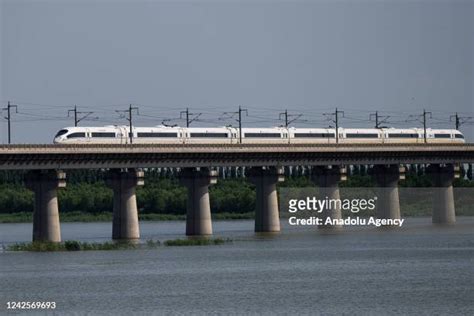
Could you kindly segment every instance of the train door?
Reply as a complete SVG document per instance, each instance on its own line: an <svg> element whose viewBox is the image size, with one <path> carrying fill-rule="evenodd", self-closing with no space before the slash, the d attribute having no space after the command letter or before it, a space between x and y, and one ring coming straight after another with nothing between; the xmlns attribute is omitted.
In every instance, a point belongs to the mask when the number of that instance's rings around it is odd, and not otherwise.
<svg viewBox="0 0 474 316"><path fill-rule="evenodd" d="M282 130L284 141L286 144L290 144L290 132L288 128L282 128Z"/></svg>
<svg viewBox="0 0 474 316"><path fill-rule="evenodd" d="M180 132L179 133L181 136L181 141L182 139L181 143L183 144L185 144L189 143L188 140L189 134L189 130L186 128L180 128Z"/></svg>
<svg viewBox="0 0 474 316"><path fill-rule="evenodd" d="M228 126L225 128L227 129L230 136L228 140L229 140L228 144L234 144L238 143L238 130L235 128Z"/></svg>
<svg viewBox="0 0 474 316"><path fill-rule="evenodd" d="M339 144L347 143L346 138L346 131L344 130L338 129L334 132L338 133L338 137L337 142Z"/></svg>
<svg viewBox="0 0 474 316"><path fill-rule="evenodd" d="M127 144L129 141L128 133L128 129L126 127L122 126L117 126L117 137L119 141L120 144Z"/></svg>
<svg viewBox="0 0 474 316"><path fill-rule="evenodd" d="M381 143L384 144L386 143L385 139L386 140L387 137L388 139L388 133L384 130L382 130L380 131Z"/></svg>
<svg viewBox="0 0 474 316"><path fill-rule="evenodd" d="M187 129L183 128L179 128L178 131L178 143L181 144L186 144L186 139L187 137L186 132L187 134Z"/></svg>
<svg viewBox="0 0 474 316"><path fill-rule="evenodd" d="M89 128L86 128L85 131L85 136L83 140L85 144L86 142L87 144L92 143L92 137L91 132Z"/></svg>

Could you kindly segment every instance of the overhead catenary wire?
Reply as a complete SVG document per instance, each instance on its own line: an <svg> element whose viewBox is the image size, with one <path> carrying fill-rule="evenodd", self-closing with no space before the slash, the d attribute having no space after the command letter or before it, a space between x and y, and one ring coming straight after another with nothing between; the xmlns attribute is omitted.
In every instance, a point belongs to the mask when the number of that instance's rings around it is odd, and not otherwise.
<svg viewBox="0 0 474 316"><path fill-rule="evenodd" d="M240 121L239 125L243 127L243 119L247 127L262 127L262 125L270 127L285 126L312 128L335 128L334 112L328 113L323 111L328 106L319 106L315 109L305 109L299 113L295 113L295 108L291 107L292 113L287 110L288 118L283 118L282 106L271 107L259 105L259 108L250 108L251 112L241 106ZM238 111L228 111L221 115L212 110L216 106L204 105L189 107L188 111L200 114L186 120L183 114L179 117L176 116L176 107L172 106L150 105L145 103L144 108L140 112L133 110L133 125L142 126L156 126L171 123L175 126L190 126L185 122L190 121L197 126L224 126L228 123L239 122ZM450 129L454 128L458 129L463 128L465 132L472 131L474 113L467 111L452 113L445 111L427 111L424 117L413 110L406 111L388 110L376 110L379 116L387 118L379 121L379 127L410 128L426 128L433 127ZM51 104L47 102L23 102L11 101L10 125L15 123L54 122L61 124L58 128L64 127L66 121L71 119L66 116L71 107L67 105ZM123 110L118 118L111 115L110 107L120 108L121 103L117 102L116 104L80 105L85 114L92 111L95 115L89 114L81 120L88 121L91 126L104 124L111 125L124 125L120 120L124 118L130 119L130 115L126 115L129 110ZM344 109L338 108L339 114L337 127L353 128L367 128L375 122L369 117L375 111ZM2 115L8 125L5 106ZM136 103L135 107L141 106L142 103ZM225 104L224 109L231 108ZM19 107L13 108L13 103ZM296 116L290 118L290 114ZM60 115L61 111L65 115Z"/></svg>

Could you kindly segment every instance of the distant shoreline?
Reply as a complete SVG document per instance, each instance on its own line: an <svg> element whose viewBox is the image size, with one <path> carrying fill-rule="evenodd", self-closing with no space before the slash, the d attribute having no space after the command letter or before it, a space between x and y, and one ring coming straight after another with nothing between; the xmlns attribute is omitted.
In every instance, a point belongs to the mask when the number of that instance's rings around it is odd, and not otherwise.
<svg viewBox="0 0 474 316"><path fill-rule="evenodd" d="M60 214L60 222L112 222L112 212L104 212L95 214L82 212L69 212ZM186 219L186 215L182 214L139 214L139 221L183 221ZM0 223L31 223L33 220L31 212L20 212L22 213L0 214ZM212 220L233 220L254 219L255 217L254 212L248 213L212 213Z"/></svg>
<svg viewBox="0 0 474 316"><path fill-rule="evenodd" d="M82 212L69 212L67 213L60 214L60 222L75 222L79 223L96 222L112 222L112 212L104 212L95 214ZM147 213L143 214L139 214L139 221L185 221L187 215L181 214L152 214ZM32 223L32 212L20 212L22 213L0 214L0 224L5 223ZM252 220L256 217L254 212L242 213L236 213L227 212L223 213L212 213L212 220ZM428 217L432 215L425 212L406 212L406 214L402 213L402 217ZM456 216L474 216L474 210L465 211L465 209L460 209ZM287 218L289 214L281 214L280 218L283 219ZM370 215L364 214L360 214L364 217L368 217Z"/></svg>

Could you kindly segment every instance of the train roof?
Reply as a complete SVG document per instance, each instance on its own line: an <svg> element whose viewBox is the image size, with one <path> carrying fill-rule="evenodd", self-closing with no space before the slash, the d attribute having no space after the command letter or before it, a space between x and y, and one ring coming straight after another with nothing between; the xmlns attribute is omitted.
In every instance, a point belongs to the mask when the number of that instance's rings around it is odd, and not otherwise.
<svg viewBox="0 0 474 316"><path fill-rule="evenodd" d="M226 132L237 129L236 127L225 126L217 127L188 127L158 125L149 127L135 126L134 125L133 130L143 131L188 129L188 131L203 132ZM377 133L381 132L406 133L423 133L424 129L419 127L405 128L393 128L395 127L377 129L375 128L344 128L340 127L339 132L362 133ZM76 131L82 131L86 129L90 131L112 131L118 128L129 130L130 126L124 125L107 125L105 126L69 126L61 128L61 130ZM242 127L243 132L262 133L271 133L280 132L286 130L286 128L281 126L279 127ZM313 133L330 132L334 132L335 128L303 128L289 127L288 131L293 134L295 131L308 133L315 132ZM434 133L449 133L462 134L461 131L454 129L440 129L426 128L427 132Z"/></svg>

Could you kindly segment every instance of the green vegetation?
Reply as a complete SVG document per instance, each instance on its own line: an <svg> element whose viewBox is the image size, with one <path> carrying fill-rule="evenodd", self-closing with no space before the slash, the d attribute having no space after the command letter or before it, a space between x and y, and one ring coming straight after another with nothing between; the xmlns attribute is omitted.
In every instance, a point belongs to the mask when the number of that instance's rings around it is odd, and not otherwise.
<svg viewBox="0 0 474 316"><path fill-rule="evenodd" d="M168 240L164 242L165 247L166 246L193 246L214 245L219 245L227 242L231 242L232 240L228 238L227 239L217 238L208 238L210 239L203 238L199 238L197 239L182 239Z"/></svg>
<svg viewBox="0 0 474 316"><path fill-rule="evenodd" d="M95 243L91 243L75 241L65 241L64 243L44 242L19 243L7 246L7 250L12 251L31 251L40 252L63 251L76 251L101 250L115 250L134 249L138 248L138 244L126 242L113 242Z"/></svg>
<svg viewBox="0 0 474 316"><path fill-rule="evenodd" d="M84 217L84 214L95 215L94 220L109 220L106 214L111 212L113 205L113 191L105 185L101 171L95 171L100 175L82 175L78 181L77 171L69 171L66 187L58 190L58 196L61 216L64 221L87 221L90 216ZM179 184L179 180L175 177L162 177L147 171L145 181L146 185L137 189L137 204L143 220L166 220L183 219L186 212L186 203L187 197L186 188ZM252 186L243 178L234 178L232 179L220 179L217 184L210 187L211 206L214 214L223 219L243 218L254 211L255 203L255 192ZM34 194L23 185L23 173L19 172L13 176L11 172L2 171L0 175L0 214L33 213ZM25 215L16 215L18 219L25 218ZM235 216L230 214L246 214Z"/></svg>
<svg viewBox="0 0 474 316"><path fill-rule="evenodd" d="M82 242L71 240L69 240L62 243L45 242L18 243L7 246L6 251L25 251L42 252L65 251L80 251L103 250L121 250L132 249L157 248L163 244L159 241L147 240L145 244L140 244L136 242L123 241L117 242L90 243L86 242ZM164 246L193 246L218 245L232 241L231 239L213 238L195 238L191 239L180 239L168 240L163 243Z"/></svg>
<svg viewBox="0 0 474 316"><path fill-rule="evenodd" d="M112 221L113 191L105 185L106 172L102 170L67 170L67 186L58 191L61 222L77 222ZM146 170L145 175L145 186L137 188L137 202L140 220L146 221L185 220L187 195L185 187L180 184L176 174L169 170L165 170ZM255 189L245 178L235 176L237 172L233 172L233 177L218 180L217 184L210 186L210 198L213 220L242 219L253 219L255 206ZM0 223L31 222L33 209L34 195L24 185L24 171L0 171ZM375 187L376 185L372 177L368 174L366 166L357 166L349 169L348 180L340 183L341 188L366 187ZM405 180L400 181L400 187L431 187L431 182L421 166L408 166ZM278 184L278 189L314 187L308 174L287 175L285 181ZM454 185L458 187L474 187L474 182L472 178L472 168L461 171L462 179L455 180ZM413 206L406 214L425 215L424 209L426 205L420 203L420 208ZM460 215L468 211L461 211Z"/></svg>
<svg viewBox="0 0 474 316"><path fill-rule="evenodd" d="M93 214L94 213L78 212L60 213L60 222L112 222L112 212L104 212ZM0 223L31 223L33 214L32 212L18 212L20 213L2 214L0 212ZM185 214L157 214L148 213L144 214L139 214L139 221L170 221L185 220ZM230 213L227 212L221 213L212 214L213 220L237 220L254 219L254 212L244 213Z"/></svg>

